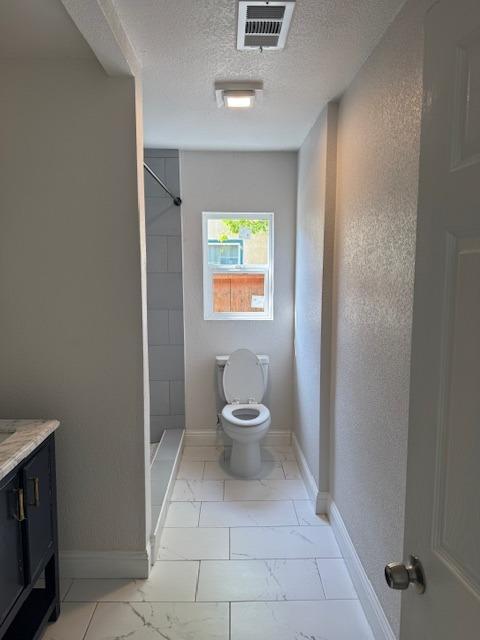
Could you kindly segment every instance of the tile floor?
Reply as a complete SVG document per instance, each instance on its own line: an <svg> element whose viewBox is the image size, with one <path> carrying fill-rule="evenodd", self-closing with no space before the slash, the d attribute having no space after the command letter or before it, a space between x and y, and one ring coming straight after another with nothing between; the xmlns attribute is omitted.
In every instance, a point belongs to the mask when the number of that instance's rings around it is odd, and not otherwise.
<svg viewBox="0 0 480 640"><path fill-rule="evenodd" d="M217 447L186 447L183 456L161 540L158 560L148 580L86 580L62 581L63 612L58 622L48 627L43 640L234 640L374 640L363 613L331 529L326 519L313 514L291 447L264 448L264 466L258 478L250 481L234 479L228 474L224 450Z"/></svg>

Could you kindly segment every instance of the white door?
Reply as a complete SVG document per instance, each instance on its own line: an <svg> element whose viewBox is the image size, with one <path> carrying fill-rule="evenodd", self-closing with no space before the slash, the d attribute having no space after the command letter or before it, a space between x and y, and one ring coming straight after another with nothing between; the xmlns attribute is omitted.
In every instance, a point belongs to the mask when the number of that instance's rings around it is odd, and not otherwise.
<svg viewBox="0 0 480 640"><path fill-rule="evenodd" d="M421 596L410 587L402 596L401 640L480 640L480 0L440 0L427 15L425 29L424 103L422 131L413 332L405 543L405 560L411 552L422 561L426 579L426 592Z"/></svg>

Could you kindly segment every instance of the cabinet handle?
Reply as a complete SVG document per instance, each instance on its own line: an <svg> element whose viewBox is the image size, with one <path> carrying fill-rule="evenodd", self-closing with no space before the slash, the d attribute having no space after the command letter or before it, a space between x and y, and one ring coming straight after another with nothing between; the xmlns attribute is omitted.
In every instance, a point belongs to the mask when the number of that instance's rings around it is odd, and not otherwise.
<svg viewBox="0 0 480 640"><path fill-rule="evenodd" d="M24 495L23 489L18 489L14 491L17 495L17 513L13 514L14 518L19 522L25 521Z"/></svg>
<svg viewBox="0 0 480 640"><path fill-rule="evenodd" d="M38 477L28 478L29 481L33 482L34 495L34 499L33 503L29 503L29 506L39 507L40 505L40 482Z"/></svg>

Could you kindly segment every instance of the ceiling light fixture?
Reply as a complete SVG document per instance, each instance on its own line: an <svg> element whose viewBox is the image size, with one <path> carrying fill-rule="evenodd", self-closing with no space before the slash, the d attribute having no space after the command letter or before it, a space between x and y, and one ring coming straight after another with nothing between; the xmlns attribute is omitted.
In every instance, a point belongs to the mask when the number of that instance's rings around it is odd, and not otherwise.
<svg viewBox="0 0 480 640"><path fill-rule="evenodd" d="M226 82L217 82L215 85L215 93L217 105L220 108L225 107L231 109L248 109L253 107L257 103L261 101L263 90L263 82L238 83Z"/></svg>

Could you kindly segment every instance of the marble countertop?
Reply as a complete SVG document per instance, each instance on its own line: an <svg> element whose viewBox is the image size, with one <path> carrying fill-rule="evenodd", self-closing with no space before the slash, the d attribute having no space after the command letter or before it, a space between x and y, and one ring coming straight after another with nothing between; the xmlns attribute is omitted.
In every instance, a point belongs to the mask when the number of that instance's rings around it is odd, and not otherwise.
<svg viewBox="0 0 480 640"><path fill-rule="evenodd" d="M12 433L6 440L0 440L0 481L33 451L52 433L59 427L60 423L56 420L0 420L0 435Z"/></svg>

